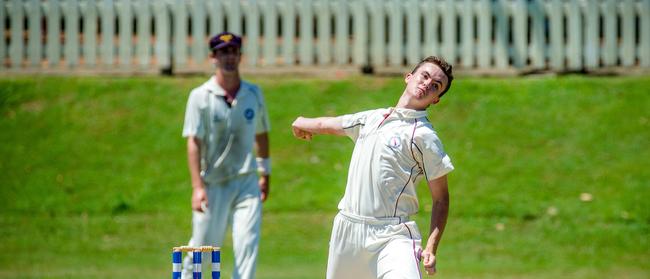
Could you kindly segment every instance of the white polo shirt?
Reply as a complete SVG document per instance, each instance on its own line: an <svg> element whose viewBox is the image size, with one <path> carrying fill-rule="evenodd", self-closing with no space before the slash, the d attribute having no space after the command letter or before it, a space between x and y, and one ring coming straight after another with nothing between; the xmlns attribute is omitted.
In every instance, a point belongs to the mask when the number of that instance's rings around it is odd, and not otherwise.
<svg viewBox="0 0 650 279"><path fill-rule="evenodd" d="M449 156L444 152L442 144L427 117L427 112L397 108L372 110L340 116L345 134L356 142L350 163L346 191L338 207L342 211L362 216L377 217L406 217L417 213L419 207L415 187L421 178L431 181L448 173L454 169Z"/></svg>
<svg viewBox="0 0 650 279"><path fill-rule="evenodd" d="M259 86L243 81L231 107L225 102L225 90L217 84L216 77L212 76L208 81L191 91L187 104L183 132L183 137L195 136L201 140L201 175L206 183L220 182L242 174L256 172L256 162L253 153L255 135L270 131L270 124L263 96Z"/></svg>

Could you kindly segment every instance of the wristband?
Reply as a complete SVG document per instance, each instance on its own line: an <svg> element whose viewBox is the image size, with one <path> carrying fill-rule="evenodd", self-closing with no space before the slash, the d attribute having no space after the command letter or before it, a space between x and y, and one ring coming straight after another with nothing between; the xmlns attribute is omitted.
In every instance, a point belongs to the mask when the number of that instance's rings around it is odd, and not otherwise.
<svg viewBox="0 0 650 279"><path fill-rule="evenodd" d="M266 158L257 157L256 159L257 165L257 171L263 175L269 175L271 172L271 161L270 157Z"/></svg>

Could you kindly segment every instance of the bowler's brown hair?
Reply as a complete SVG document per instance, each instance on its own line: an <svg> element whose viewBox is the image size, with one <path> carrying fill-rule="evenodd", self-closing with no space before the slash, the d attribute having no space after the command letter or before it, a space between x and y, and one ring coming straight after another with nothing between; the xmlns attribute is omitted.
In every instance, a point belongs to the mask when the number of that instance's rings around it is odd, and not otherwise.
<svg viewBox="0 0 650 279"><path fill-rule="evenodd" d="M445 88L441 94L438 96L441 97L448 91L451 86L452 80L453 80L452 65L446 62L443 58L435 56L429 56L424 59L416 65L414 69L412 70L411 74L415 74L415 73L420 66L426 63L431 63L438 66L448 78L448 82Z"/></svg>

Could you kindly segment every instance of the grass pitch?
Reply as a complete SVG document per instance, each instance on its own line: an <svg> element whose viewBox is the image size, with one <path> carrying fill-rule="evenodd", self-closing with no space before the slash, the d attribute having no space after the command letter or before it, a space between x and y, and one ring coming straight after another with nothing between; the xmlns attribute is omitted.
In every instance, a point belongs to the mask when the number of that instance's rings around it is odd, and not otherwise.
<svg viewBox="0 0 650 279"><path fill-rule="evenodd" d="M439 250L439 278L650 278L650 172L646 171L650 161L650 77L591 77L569 76L562 77L490 79L482 78L459 78L440 103L428 112L456 168L450 175L451 207L448 225ZM206 78L172 78L0 77L0 174L0 278L161 278L169 276L171 247L186 243L190 232L190 188L181 129L188 91ZM357 78L328 82L316 79L262 78L254 80L264 89L272 121L271 147L274 167L270 200L265 204L258 278L324 278L330 224L344 189L352 143L346 138L321 136L308 143L291 138L290 124L298 115L313 116L341 114L394 105L404 86L400 78ZM424 184L419 186L421 211L416 218L423 233L427 233L430 199ZM223 278L228 278L232 269L229 241L223 256Z"/></svg>

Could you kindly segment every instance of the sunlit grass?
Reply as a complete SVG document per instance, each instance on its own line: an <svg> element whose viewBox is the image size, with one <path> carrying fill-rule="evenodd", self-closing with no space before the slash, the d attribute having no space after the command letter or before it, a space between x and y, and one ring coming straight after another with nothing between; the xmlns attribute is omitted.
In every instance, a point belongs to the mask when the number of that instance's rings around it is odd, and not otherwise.
<svg viewBox="0 0 650 279"><path fill-rule="evenodd" d="M459 78L440 104L429 110L429 115L457 169L450 174L451 208L448 227L439 250L440 278L646 278L650 276L650 187L650 149L650 77L592 77L570 76L556 78ZM0 246L0 278L160 278L170 275L170 247L186 243L190 233L189 186L184 139L180 136L188 91L205 78L21 77L0 79ZM292 139L289 125L298 116L336 115L395 105L403 87L403 79L357 77L345 80L257 78L264 90L272 122L271 146L273 160L272 193L265 207L258 278L324 278L331 221L344 190L352 144L348 138L318 137L309 143ZM428 232L428 213L431 203L426 187L418 187L422 210L416 218L423 233ZM230 276L232 259L229 241L224 248L224 276ZM587 192L592 199L580 199Z"/></svg>

